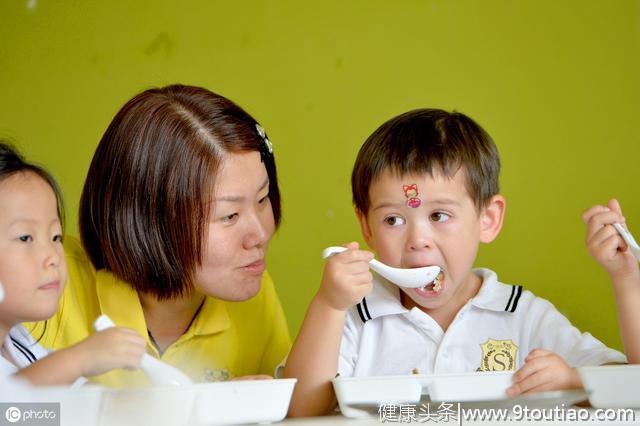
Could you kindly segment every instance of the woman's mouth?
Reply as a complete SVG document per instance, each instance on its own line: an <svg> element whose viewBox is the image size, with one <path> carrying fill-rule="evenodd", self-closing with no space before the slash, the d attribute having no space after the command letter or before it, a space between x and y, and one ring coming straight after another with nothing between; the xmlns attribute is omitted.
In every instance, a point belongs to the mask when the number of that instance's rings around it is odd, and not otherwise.
<svg viewBox="0 0 640 426"><path fill-rule="evenodd" d="M241 267L241 269L248 272L261 274L264 272L265 268L265 263L264 259L260 259L256 261Z"/></svg>

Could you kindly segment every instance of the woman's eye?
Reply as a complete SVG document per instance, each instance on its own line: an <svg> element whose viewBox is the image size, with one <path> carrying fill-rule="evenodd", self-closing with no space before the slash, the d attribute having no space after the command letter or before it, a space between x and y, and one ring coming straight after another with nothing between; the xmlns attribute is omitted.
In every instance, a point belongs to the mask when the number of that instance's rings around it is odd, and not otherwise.
<svg viewBox="0 0 640 426"><path fill-rule="evenodd" d="M389 216L384 219L384 221L387 225L392 226L399 226L405 224L405 220L402 217L398 216Z"/></svg>
<svg viewBox="0 0 640 426"><path fill-rule="evenodd" d="M60 234L53 236L53 241L56 242L62 243L63 241L63 236Z"/></svg>
<svg viewBox="0 0 640 426"><path fill-rule="evenodd" d="M259 200L259 204L265 204L269 199L269 194L267 194L267 195Z"/></svg>
<svg viewBox="0 0 640 426"><path fill-rule="evenodd" d="M232 214L224 216L221 218L222 222L226 223L230 223L234 221L238 216L237 212Z"/></svg>
<svg viewBox="0 0 640 426"><path fill-rule="evenodd" d="M444 222L448 220L449 220L450 216L448 214L441 212L435 212L431 214L430 218L435 222Z"/></svg>
<svg viewBox="0 0 640 426"><path fill-rule="evenodd" d="M26 242L33 241L33 239L31 235L23 235L17 238L22 242Z"/></svg>

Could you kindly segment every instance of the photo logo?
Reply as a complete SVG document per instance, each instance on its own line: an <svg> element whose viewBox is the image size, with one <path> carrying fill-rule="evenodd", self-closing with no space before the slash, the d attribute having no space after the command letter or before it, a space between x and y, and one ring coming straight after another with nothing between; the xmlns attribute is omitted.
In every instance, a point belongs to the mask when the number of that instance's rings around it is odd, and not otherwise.
<svg viewBox="0 0 640 426"><path fill-rule="evenodd" d="M20 421L22 415L21 410L16 407L12 406L8 408L7 408L5 412L5 417L8 422L13 423Z"/></svg>
<svg viewBox="0 0 640 426"><path fill-rule="evenodd" d="M42 402L10 402L8 403L0 402L0 426L17 424L23 426L60 426L60 403ZM4 418L1 416L4 412Z"/></svg>

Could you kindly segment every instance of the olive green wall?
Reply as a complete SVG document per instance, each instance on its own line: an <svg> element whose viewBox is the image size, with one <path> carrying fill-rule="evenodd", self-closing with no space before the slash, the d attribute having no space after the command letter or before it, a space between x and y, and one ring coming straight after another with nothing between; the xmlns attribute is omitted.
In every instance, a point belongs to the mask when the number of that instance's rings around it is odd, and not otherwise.
<svg viewBox="0 0 640 426"><path fill-rule="evenodd" d="M441 0L324 2L272 1L219 2L207 0L179 2L4 0L0 6L0 136L12 138L30 159L45 163L60 181L66 195L69 231L75 234L79 193L95 146L115 112L127 99L145 88L176 82L205 86L240 103L264 125L274 144L284 199L284 222L271 247L268 260L294 335L301 322L307 305L319 285L322 267L320 252L326 246L360 238L350 201L349 173L360 144L385 119L415 107L456 108L476 119L495 139L503 159L502 190L508 201L506 224L497 242L482 248L477 264L497 269L503 281L520 284L551 301L578 326L620 349L614 303L607 277L586 254L581 211L614 195L620 199L631 230L640 235L639 161L640 145L634 124L639 119L640 2L635 0L513 1L467 1Z"/></svg>

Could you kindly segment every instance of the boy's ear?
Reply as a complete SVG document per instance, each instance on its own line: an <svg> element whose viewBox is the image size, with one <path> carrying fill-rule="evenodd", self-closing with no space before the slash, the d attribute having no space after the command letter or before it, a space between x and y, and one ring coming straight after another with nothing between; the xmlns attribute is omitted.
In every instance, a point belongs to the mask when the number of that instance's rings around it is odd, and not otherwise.
<svg viewBox="0 0 640 426"><path fill-rule="evenodd" d="M504 197L500 195L496 195L492 197L484 208L480 215L480 242L485 243L490 243L496 238L502 228L506 205L506 201Z"/></svg>
<svg viewBox="0 0 640 426"><path fill-rule="evenodd" d="M360 226L362 235L366 243L370 246L371 237L371 233L367 220L366 215L363 213L357 208L356 207L355 212L355 213L358 219Z"/></svg>

